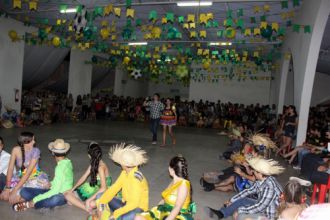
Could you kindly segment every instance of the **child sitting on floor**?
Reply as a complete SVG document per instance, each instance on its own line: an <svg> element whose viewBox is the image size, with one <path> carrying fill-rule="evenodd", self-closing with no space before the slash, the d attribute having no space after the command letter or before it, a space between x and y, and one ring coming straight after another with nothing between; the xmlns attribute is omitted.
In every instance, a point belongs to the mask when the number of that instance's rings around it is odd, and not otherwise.
<svg viewBox="0 0 330 220"><path fill-rule="evenodd" d="M55 175L53 180L50 185L50 189L43 189L23 187L20 192L21 197L27 202L20 202L13 205L13 211L24 211L30 208L34 208L38 209L43 208L52 208L66 204L66 200L63 193L69 190L73 187L73 169L71 161L66 156L70 148L70 144L65 143L63 139L58 139L49 144L48 147L52 154L55 158L57 165L55 168Z"/></svg>

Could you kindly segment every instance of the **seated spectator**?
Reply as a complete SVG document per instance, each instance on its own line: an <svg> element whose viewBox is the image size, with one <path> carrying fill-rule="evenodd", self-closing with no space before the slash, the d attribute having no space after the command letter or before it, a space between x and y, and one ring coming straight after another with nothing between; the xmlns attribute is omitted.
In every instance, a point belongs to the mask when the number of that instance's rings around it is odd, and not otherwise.
<svg viewBox="0 0 330 220"><path fill-rule="evenodd" d="M10 154L5 151L4 148L4 142L1 136L0 139L0 194L3 191L6 185L6 179L8 167L9 166Z"/></svg>
<svg viewBox="0 0 330 220"><path fill-rule="evenodd" d="M244 190L230 199L230 201L226 202L224 207L219 210L207 207L205 209L209 217L217 216L219 220L220 219L233 215L236 211L235 218L238 213L238 219L257 219L261 217L266 217L271 220L275 220L277 213L277 209L279 205L279 200L282 192L282 188L273 175L277 175L283 172L284 168L279 165L278 162L271 160L267 160L260 158L253 158L247 161L252 168L255 176L257 180L250 188ZM258 196L256 200L248 197L255 194Z"/></svg>
<svg viewBox="0 0 330 220"><path fill-rule="evenodd" d="M291 180L286 184L283 195L282 200L279 209L279 216L278 220L296 220L297 218L303 210L307 207L305 203L306 198L303 192L302 186L297 181Z"/></svg>
<svg viewBox="0 0 330 220"><path fill-rule="evenodd" d="M229 160L231 156L234 152L239 152L241 149L243 140L244 140L242 136L241 135L240 131L236 129L233 129L231 134L229 136L230 140L230 144L229 145L225 151L222 155L223 158Z"/></svg>

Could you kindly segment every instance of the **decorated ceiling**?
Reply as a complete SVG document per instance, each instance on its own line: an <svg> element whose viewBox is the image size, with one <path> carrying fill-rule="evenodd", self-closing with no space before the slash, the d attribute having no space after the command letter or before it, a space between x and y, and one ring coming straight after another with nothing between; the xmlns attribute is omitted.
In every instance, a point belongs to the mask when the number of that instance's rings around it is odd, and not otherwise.
<svg viewBox="0 0 330 220"><path fill-rule="evenodd" d="M70 0L66 1L48 0L1 0L0 4L1 16L13 18L22 21L24 25L37 27L37 31L20 36L15 29L9 31L8 36L14 42L23 40L29 45L46 45L58 48L70 48L78 50L90 50L97 54L101 53L107 55L108 59L101 58L96 55L85 63L112 68L120 63L132 78L138 80L149 80L170 83L174 81L180 81L186 84L192 79L200 80L198 76L205 74L212 76L212 83L221 80L271 80L272 77L258 76L260 72L268 72L277 68L275 61L283 56L290 58L288 54L281 54L280 49L283 40L288 32L298 32L310 35L312 27L308 24L292 23L294 17L303 2L299 0L237 1L213 1L211 6L201 6L210 1L193 1L198 6L180 7L177 3L183 1L153 1L145 0L141 1L127 0L116 1L94 0Z"/></svg>

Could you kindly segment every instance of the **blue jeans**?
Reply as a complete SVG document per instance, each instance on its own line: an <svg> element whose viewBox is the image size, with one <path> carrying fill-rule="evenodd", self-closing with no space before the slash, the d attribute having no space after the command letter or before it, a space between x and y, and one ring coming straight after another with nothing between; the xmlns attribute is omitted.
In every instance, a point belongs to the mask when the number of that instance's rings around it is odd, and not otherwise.
<svg viewBox="0 0 330 220"><path fill-rule="evenodd" d="M127 213L123 215L116 219L119 220L134 220L135 215L139 213L143 212L143 210L139 208L136 208ZM113 198L108 204L111 211L112 212L124 206L126 204L121 201L121 200L117 198Z"/></svg>
<svg viewBox="0 0 330 220"><path fill-rule="evenodd" d="M34 206L36 209L45 208L53 208L57 206L61 206L66 204L66 201L64 195L60 193L61 194L57 194L51 197L40 201L34 204ZM41 189L35 188L23 187L20 192L20 196L26 201L30 201L35 197L41 194L45 193L49 191L49 189Z"/></svg>
<svg viewBox="0 0 330 220"><path fill-rule="evenodd" d="M257 201L253 199L249 198L241 198L230 204L229 206L221 208L220 210L223 214L225 219L226 218L229 216L232 216L234 213L239 207L243 207L250 206L256 203Z"/></svg>
<svg viewBox="0 0 330 220"><path fill-rule="evenodd" d="M302 150L298 151L298 166L301 167L302 163L302 161L303 159L306 154L310 153L311 152L307 149L300 149Z"/></svg>
<svg viewBox="0 0 330 220"><path fill-rule="evenodd" d="M151 119L150 122L150 129L151 131L153 136L152 139L153 143L155 141L157 141L157 135L158 127L160 122L160 118L156 118L158 119Z"/></svg>

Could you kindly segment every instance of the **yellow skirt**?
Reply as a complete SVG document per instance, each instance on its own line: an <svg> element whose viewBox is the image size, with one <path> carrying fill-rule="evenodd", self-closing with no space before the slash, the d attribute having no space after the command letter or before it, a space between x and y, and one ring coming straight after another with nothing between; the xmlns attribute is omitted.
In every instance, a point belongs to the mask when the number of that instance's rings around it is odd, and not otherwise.
<svg viewBox="0 0 330 220"><path fill-rule="evenodd" d="M138 214L142 216L148 220L164 220L169 216L171 211L172 211L173 207L166 204L164 205L159 205L153 208L146 212L144 212L140 214ZM175 219L178 220L193 220L193 217L191 213L187 212L183 211L185 212L180 212L176 217Z"/></svg>

